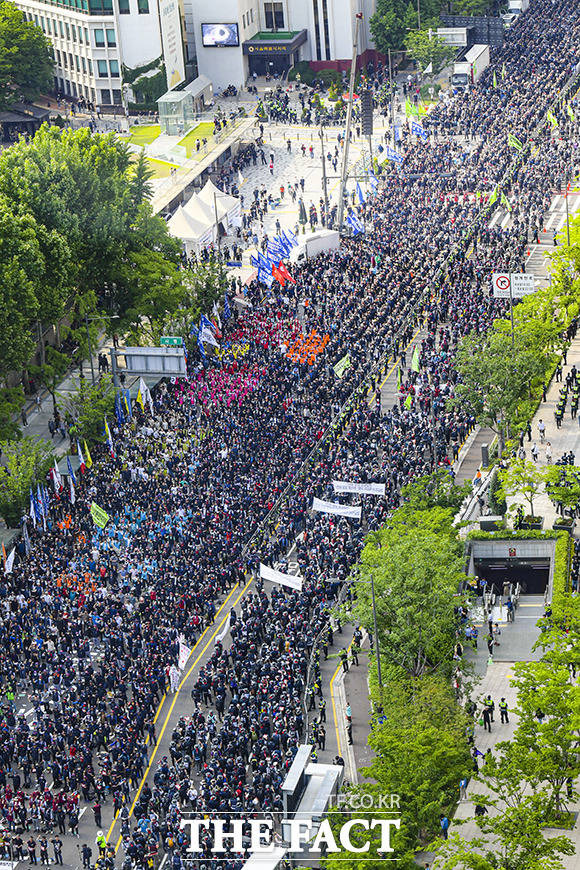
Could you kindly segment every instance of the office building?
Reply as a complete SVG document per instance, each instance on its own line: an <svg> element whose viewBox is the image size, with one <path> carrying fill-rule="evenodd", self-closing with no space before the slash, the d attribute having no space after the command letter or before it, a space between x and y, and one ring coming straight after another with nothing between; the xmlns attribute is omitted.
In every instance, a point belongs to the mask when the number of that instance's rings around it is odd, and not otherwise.
<svg viewBox="0 0 580 870"><path fill-rule="evenodd" d="M132 99L132 92L123 94L122 75L123 66L133 69L150 64L162 58L162 44L159 19L158 0L15 0L16 5L23 11L27 19L35 22L52 42L55 62L55 92L74 98L90 101L97 107L122 106L125 98Z"/></svg>
<svg viewBox="0 0 580 870"><path fill-rule="evenodd" d="M352 56L355 13L362 12L363 18L358 40L359 54L366 60L375 54L369 28L369 20L375 9L375 0L251 0L216 0L212 7L208 7L207 0L184 0L184 10L188 36L193 32L199 72L212 80L216 89L232 84L239 86L245 83L252 74L281 73L302 60L313 61L315 66L340 68L349 64Z"/></svg>

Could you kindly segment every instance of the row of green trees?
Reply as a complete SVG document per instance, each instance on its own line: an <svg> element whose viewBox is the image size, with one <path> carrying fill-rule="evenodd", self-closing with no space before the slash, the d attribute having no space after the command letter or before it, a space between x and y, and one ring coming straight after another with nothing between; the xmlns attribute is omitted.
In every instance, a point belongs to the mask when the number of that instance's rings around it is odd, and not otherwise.
<svg viewBox="0 0 580 870"><path fill-rule="evenodd" d="M25 369L50 391L56 404L57 385L71 362L86 358L100 331L115 332L134 343L156 344L169 321L183 320L183 335L189 335L192 320L222 295L226 281L216 265L201 267L195 272L180 270L180 243L169 235L164 220L152 214L150 202L150 173L144 155L135 162L126 145L112 135L99 135L85 128L77 131L43 127L30 142L23 140L0 155L0 256L4 265L0 278L0 298L5 314L0 323L0 405L2 412L0 436L15 435L11 418L24 399L21 391L8 388L10 375ZM64 352L44 346L42 335L54 324L61 342L68 340L71 350ZM41 366L29 366L39 340L41 344Z"/></svg>
<svg viewBox="0 0 580 870"><path fill-rule="evenodd" d="M543 386L548 384L553 374L564 342L562 335L572 319L579 315L578 293L580 286L580 221L576 220L571 229L572 247L560 249L554 259L554 275L550 286L527 297L513 308L513 334L509 316L496 320L492 328L484 334L472 333L461 339L455 361L460 380L455 389L454 403L473 415L478 423L490 427L497 435L502 449L508 437L526 425L533 415L541 398Z"/></svg>
<svg viewBox="0 0 580 870"><path fill-rule="evenodd" d="M428 28L438 27L440 13L449 11L450 5L447 0L377 0L376 11L370 20L370 29L377 49L386 54L389 50L398 50L407 47L406 40L410 32L422 30L428 39ZM485 14L492 4L491 0L452 0L451 11L457 14Z"/></svg>
<svg viewBox="0 0 580 870"><path fill-rule="evenodd" d="M560 857L573 851L567 837L545 835L544 828L552 824L565 826L569 820L567 803L574 792L569 783L580 773L580 759L575 751L578 733L580 702L567 665L578 658L578 619L574 627L575 641L570 638L570 620L566 627L546 622L540 642L546 651L542 661L518 664L514 669L514 683L518 691L518 724L512 741L501 743L477 776L486 787L479 803L490 806L480 825L483 836L467 841L453 834L447 842L439 841L441 813L451 817L459 796L459 782L474 775L468 739L474 724L459 698L468 698L475 687L469 666L456 658L459 624L454 607L465 602L458 592L465 577L464 547L452 520L467 491L454 485L444 471L405 488L406 502L379 532L370 535L357 570L355 602L352 615L374 636L374 624L370 580L374 579L378 638L383 685L379 685L375 658L369 677L375 711L369 743L374 751L374 762L361 773L370 781L357 788L376 797L393 794L400 795L400 827L391 831L392 854L380 854L380 832L360 832L360 845L372 841L364 860L388 857L404 870L416 869L416 851L439 849L438 866L483 870L544 870L561 867ZM376 811L332 814L331 826L336 830L351 816L368 819L386 817ZM357 858L340 853L340 864L329 856L324 865L331 870L357 866Z"/></svg>
<svg viewBox="0 0 580 870"><path fill-rule="evenodd" d="M35 100L41 93L50 91L53 86L53 62L51 45L38 25L26 21L21 11L11 3L3 0L0 4L0 111L17 102Z"/></svg>

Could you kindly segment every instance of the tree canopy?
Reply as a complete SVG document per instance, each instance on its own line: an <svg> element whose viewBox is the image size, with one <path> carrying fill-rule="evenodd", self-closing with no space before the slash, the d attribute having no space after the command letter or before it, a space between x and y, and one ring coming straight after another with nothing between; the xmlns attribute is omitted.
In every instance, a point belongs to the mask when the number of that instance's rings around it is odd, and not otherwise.
<svg viewBox="0 0 580 870"><path fill-rule="evenodd" d="M0 110L4 110L10 105L16 102L32 100L53 87L53 67L52 52L50 43L36 24L26 21L22 12L11 3L1 0L0 5Z"/></svg>

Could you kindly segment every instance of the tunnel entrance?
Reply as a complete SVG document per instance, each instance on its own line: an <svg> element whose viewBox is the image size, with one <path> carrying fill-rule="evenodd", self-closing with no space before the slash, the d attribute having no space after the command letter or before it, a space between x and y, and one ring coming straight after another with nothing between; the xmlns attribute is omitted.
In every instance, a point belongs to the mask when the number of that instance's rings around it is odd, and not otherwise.
<svg viewBox="0 0 580 870"><path fill-rule="evenodd" d="M501 595L506 582L515 587L519 582L522 595L544 595L549 582L550 566L550 559L538 558L517 559L513 558L504 559L482 558L474 558L475 575L487 581L488 589L493 585L496 593Z"/></svg>

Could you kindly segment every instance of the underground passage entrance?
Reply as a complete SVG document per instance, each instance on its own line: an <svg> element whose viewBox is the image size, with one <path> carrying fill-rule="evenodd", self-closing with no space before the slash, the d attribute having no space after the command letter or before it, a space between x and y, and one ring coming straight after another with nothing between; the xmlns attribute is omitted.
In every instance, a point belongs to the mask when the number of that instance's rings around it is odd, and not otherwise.
<svg viewBox="0 0 580 870"><path fill-rule="evenodd" d="M505 583L510 583L514 588L519 582L522 595L544 595L548 585L550 570L550 560L545 558L530 558L524 559L510 558L506 559L482 558L474 558L475 575L487 581L488 590L493 585L497 594L501 594Z"/></svg>

